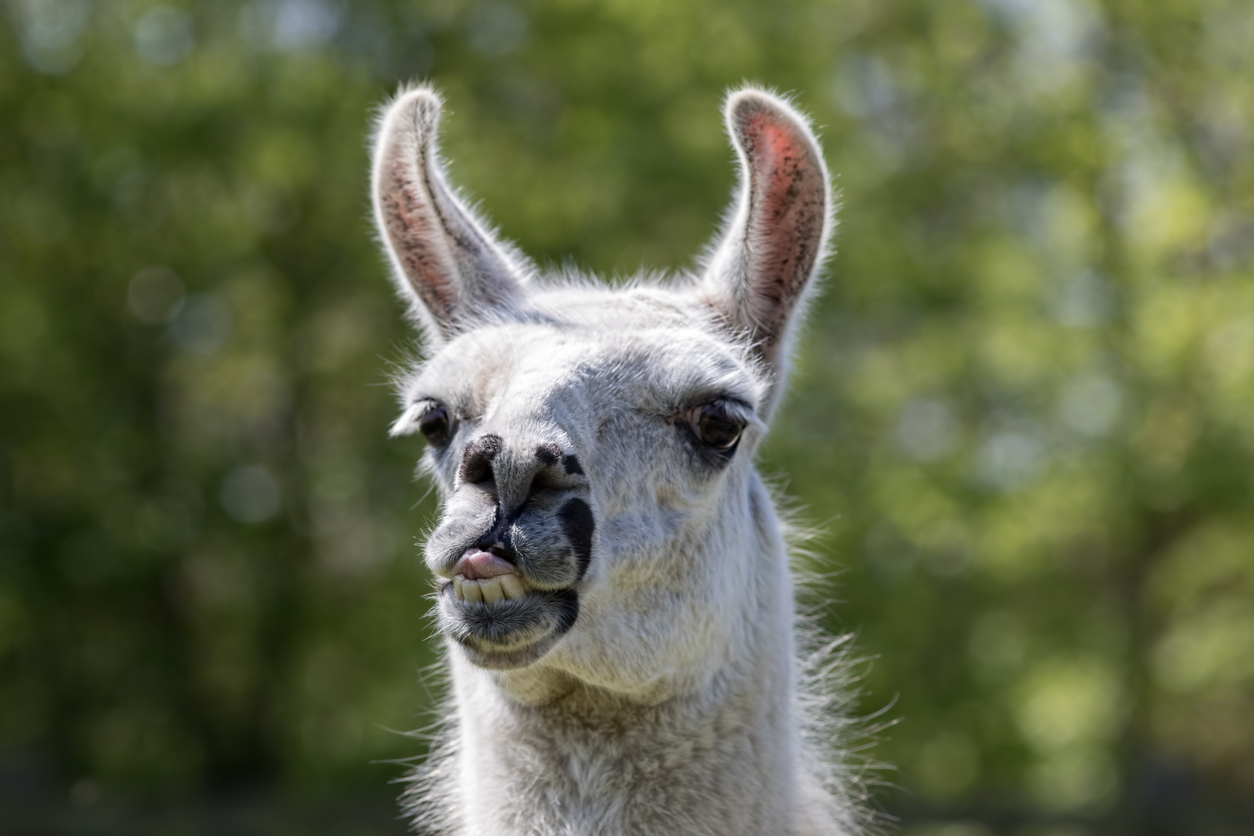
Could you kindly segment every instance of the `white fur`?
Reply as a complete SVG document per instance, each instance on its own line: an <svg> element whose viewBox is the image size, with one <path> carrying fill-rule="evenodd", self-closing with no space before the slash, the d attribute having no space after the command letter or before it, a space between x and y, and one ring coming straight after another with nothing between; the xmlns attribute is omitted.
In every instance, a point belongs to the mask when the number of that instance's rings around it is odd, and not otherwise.
<svg viewBox="0 0 1254 836"><path fill-rule="evenodd" d="M840 746L818 738L843 728L812 713L840 699L830 676L805 676L785 535L774 504L752 461L784 384L792 328L828 252L833 220L831 189L821 153L805 118L775 95L751 88L729 96L726 119L742 165L742 186L700 274L669 282L642 280L617 291L591 280L541 277L449 191L434 148L441 101L429 88L406 89L385 108L377 137L373 185L376 216L400 289L414 303L429 356L400 381L403 414L393 431L411 432L419 415L437 401L457 417L452 442L422 459L443 498L441 521L427 543L427 560L442 587L458 554L513 508L520 566L540 579L533 586L578 598L578 615L566 633L545 634L522 660L487 662L450 638L466 630L450 594L436 595L452 680L452 714L442 743L406 794L406 805L420 829L469 836L588 834L856 834L867 822L851 769L832 756ZM718 397L743 406L744 433L730 462L711 457L687 428L690 409ZM585 575L577 576L557 510L578 500L589 504L596 527ZM462 468L468 444L489 434L501 439L487 481L473 482ZM534 451L544 445L578 459L584 474L543 466Z"/></svg>

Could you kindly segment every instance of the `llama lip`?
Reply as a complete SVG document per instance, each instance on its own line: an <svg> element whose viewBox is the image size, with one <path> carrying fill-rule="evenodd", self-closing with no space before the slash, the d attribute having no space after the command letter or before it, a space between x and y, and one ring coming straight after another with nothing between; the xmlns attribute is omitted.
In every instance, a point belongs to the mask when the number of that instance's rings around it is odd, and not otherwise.
<svg viewBox="0 0 1254 836"><path fill-rule="evenodd" d="M578 592L570 588L552 591L524 588L518 575L506 574L491 579L474 581L458 576L443 586L439 595L441 628L445 634L459 644L476 666L491 669L511 669L529 665L541 658L575 623L580 609ZM523 593L519 598L505 597L505 590L514 582ZM481 598L472 599L477 592ZM495 594L502 596L493 600Z"/></svg>
<svg viewBox="0 0 1254 836"><path fill-rule="evenodd" d="M457 562L452 571L454 575L459 575L468 580L486 580L507 575L517 575L517 569L513 564L498 555L476 548L467 550Z"/></svg>
<svg viewBox="0 0 1254 836"><path fill-rule="evenodd" d="M537 661L572 627L579 614L579 596L574 588L547 589L534 587L513 564L498 555L471 547L460 557L450 571L452 578L442 584L439 593L441 629L464 649L473 663L486 669L509 669L522 667Z"/></svg>

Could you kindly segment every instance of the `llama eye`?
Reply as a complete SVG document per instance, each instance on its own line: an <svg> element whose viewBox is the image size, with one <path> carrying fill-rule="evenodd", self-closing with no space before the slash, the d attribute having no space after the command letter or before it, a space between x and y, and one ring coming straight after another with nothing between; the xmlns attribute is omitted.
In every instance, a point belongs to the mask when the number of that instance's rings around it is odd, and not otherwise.
<svg viewBox="0 0 1254 836"><path fill-rule="evenodd" d="M451 437L451 428L452 422L447 408L440 403L432 403L419 418L417 423L419 432L425 437L428 443L435 447L443 447L448 443Z"/></svg>
<svg viewBox="0 0 1254 836"><path fill-rule="evenodd" d="M695 407L689 412L689 421L698 439L704 444L721 454L728 455L733 452L740 438L745 425L743 420L729 413L725 404L716 401Z"/></svg>

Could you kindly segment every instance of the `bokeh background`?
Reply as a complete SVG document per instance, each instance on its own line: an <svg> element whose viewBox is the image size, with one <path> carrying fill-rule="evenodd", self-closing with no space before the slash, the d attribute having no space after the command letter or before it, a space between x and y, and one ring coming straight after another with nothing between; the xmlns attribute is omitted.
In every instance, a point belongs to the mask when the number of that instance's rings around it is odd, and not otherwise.
<svg viewBox="0 0 1254 836"><path fill-rule="evenodd" d="M411 476L421 441L384 436L395 409L387 375L410 343L367 220L367 140L375 108L403 79L432 78L451 103L444 136L454 175L504 231L545 265L579 264L610 276L691 265L731 192L734 170L718 112L723 91L747 78L790 92L816 120L843 195L839 248L799 357L795 385L761 462L794 495L822 570L835 575L818 609L831 630L858 632L863 714L886 711L873 758L893 764L877 797L907 836L1231 836L1254 833L1254 8L1247 0L829 0L797 1L250 0L188 2L1 0L0 14L0 830L7 834L403 834L389 782L427 745L420 734L439 691L416 538L433 517L434 499Z"/></svg>

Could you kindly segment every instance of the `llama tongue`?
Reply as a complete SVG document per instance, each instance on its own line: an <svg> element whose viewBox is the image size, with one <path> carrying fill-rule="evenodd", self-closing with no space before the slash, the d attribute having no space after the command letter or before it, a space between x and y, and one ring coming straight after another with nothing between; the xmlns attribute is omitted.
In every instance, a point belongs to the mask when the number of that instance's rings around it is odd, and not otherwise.
<svg viewBox="0 0 1254 836"><path fill-rule="evenodd" d="M488 552L476 549L467 551L460 559L453 569L453 575L461 575L470 580L477 580L490 578L508 574L517 574L516 568L510 563L502 558Z"/></svg>

